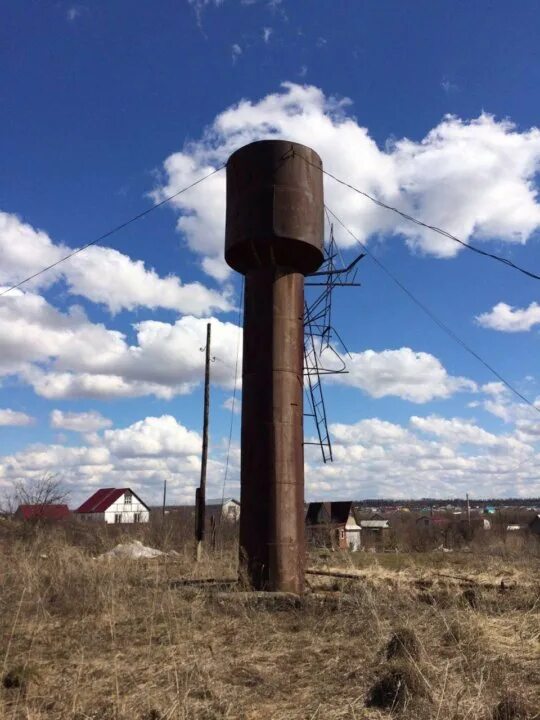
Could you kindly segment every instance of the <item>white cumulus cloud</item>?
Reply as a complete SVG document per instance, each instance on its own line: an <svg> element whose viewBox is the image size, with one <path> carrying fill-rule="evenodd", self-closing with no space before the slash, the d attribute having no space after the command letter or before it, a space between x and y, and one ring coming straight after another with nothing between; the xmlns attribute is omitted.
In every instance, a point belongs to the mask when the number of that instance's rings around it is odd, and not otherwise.
<svg viewBox="0 0 540 720"><path fill-rule="evenodd" d="M80 412L64 412L58 409L54 409L50 414L50 421L51 427L58 429L65 429L80 433L93 433L112 426L112 421L96 411Z"/></svg>
<svg viewBox="0 0 540 720"><path fill-rule="evenodd" d="M439 360L429 353L415 351L407 347L395 350L384 350L380 352L369 350L359 353L351 353L351 357L347 359L347 374L330 376L334 382L353 386L363 390L373 397L395 396L417 403L425 403L437 398L447 398L459 391L476 391L476 383L464 377L450 375Z"/></svg>
<svg viewBox="0 0 540 720"><path fill-rule="evenodd" d="M9 491L12 481L39 479L46 472L58 473L64 486L69 489L75 506L101 486L133 487L147 503L157 503L161 494L164 480L167 480L168 494L171 502L193 502L200 473L201 436L187 428L170 415L158 417L147 417L124 428L105 429L84 437L88 444L70 448L59 444L34 444L14 454L0 456L0 496L3 490ZM209 492L217 496L222 487L224 465L219 451L210 457L208 474ZM236 460L234 456L227 490L237 492Z"/></svg>
<svg viewBox="0 0 540 720"><path fill-rule="evenodd" d="M177 422L174 417L167 415L159 417L148 417L124 429L106 430L104 434L104 443L116 457L154 457L199 454L201 449L201 439L198 433L188 430Z"/></svg>
<svg viewBox="0 0 540 720"><path fill-rule="evenodd" d="M155 197L160 199L224 163L233 151L251 141L270 138L282 138L310 145L320 154L327 170L380 199L431 224L440 226L464 240L486 241L492 238L511 243L524 243L540 225L540 207L534 178L540 167L540 131L536 128L521 131L508 120L498 120L487 113L469 121L448 115L421 140L397 139L381 148L352 114L349 100L337 100L313 86L285 83L281 92L268 95L257 101L243 100L219 114L200 139L186 144L182 150L171 155L164 162L166 183L155 191ZM381 233L401 235L412 249L440 258L451 258L463 249L458 243L411 224L325 177L326 204L364 241ZM224 227L225 177L219 172L203 185L173 201L180 214L178 225L190 248L201 256L202 266L211 275L223 280L228 271L222 260ZM347 234L338 234L338 241L345 247L354 242Z"/></svg>
<svg viewBox="0 0 540 720"><path fill-rule="evenodd" d="M64 313L53 307L41 295L19 293L0 298L0 376L17 375L33 386L37 393L50 399L77 397L132 397L151 394L167 399L190 391L204 378L204 354L201 350L205 343L207 321L212 323L212 352L216 359L212 366L213 382L227 388L234 385L234 372L240 329L232 323L224 323L214 318L204 319L186 315L173 323L146 321L135 324L136 343L130 344L123 333L100 324L91 322L80 307L73 306Z"/></svg>
<svg viewBox="0 0 540 720"><path fill-rule="evenodd" d="M199 315L214 311L229 311L232 307L229 289L222 291L213 290L198 282L182 284L179 278L173 275L161 278L152 268L148 269L141 260L135 260L112 248L93 246L26 284L26 288L47 288L63 277L71 294L82 296L96 303L103 304L114 313L124 310L134 310L140 307L162 308ZM0 211L0 285L11 286L56 262L71 252L72 248L54 243L45 232L36 229L13 214Z"/></svg>
<svg viewBox="0 0 540 720"><path fill-rule="evenodd" d="M323 466L315 449L308 449L306 456L306 486L308 499L380 497L463 497L473 486L476 497L510 496L515 497L535 497L540 493L538 473L540 430L529 427L526 431L500 435L485 432L472 421L456 418L414 416L402 425L374 417L347 424L337 423L330 426L335 462ZM112 428L96 432L87 446L67 447L56 444L32 445L14 454L0 456L0 491L14 480L39 478L46 472L59 472L64 483L72 492L73 502L80 502L97 488L105 486L132 486L146 502L158 503L166 478L171 502L193 502L200 471L201 436L168 414L160 417L146 417L124 428ZM220 496L222 490L225 443L210 446L208 495ZM238 448L233 446L226 493L237 495L239 454Z"/></svg>
<svg viewBox="0 0 540 720"><path fill-rule="evenodd" d="M473 487L475 497L536 497L540 491L540 482L536 468L540 457L538 442L540 434L532 433L527 438L519 433L500 435L487 432L472 421L434 416L423 417L413 416L406 426L371 417L351 424L338 423L330 426L335 462L324 465L319 464L316 448L307 452L306 486L309 497L320 499L377 497L408 498L431 497L445 498L462 497Z"/></svg>
<svg viewBox="0 0 540 720"><path fill-rule="evenodd" d="M206 319L185 315L173 323L149 320L134 324L135 342L129 343L124 333L90 321L80 306L72 306L65 312L60 312L39 295L21 292L0 298L0 341L3 351L0 357L0 376L17 375L31 385L38 394L49 399L86 397L101 398L137 397L151 394L164 399L191 392L204 377L204 348L208 319L212 325L212 382L226 389L234 387L241 330L237 325L212 318ZM460 391L476 391L476 384L467 378L450 375L437 357L405 347L394 350L353 352L347 362L348 373L330 378L334 382L350 385L366 392L373 397L395 396L417 403L424 403L436 398L446 398ZM241 354L237 364L241 368Z"/></svg>
<svg viewBox="0 0 540 720"><path fill-rule="evenodd" d="M8 408L0 409L0 426L27 426L32 424L35 422L35 418L23 412L17 411Z"/></svg>
<svg viewBox="0 0 540 720"><path fill-rule="evenodd" d="M405 441L410 438L410 434L408 430L394 423L377 418L371 418L359 421L353 424L333 423L330 427L333 439L342 445L364 444L369 445L386 445Z"/></svg>
<svg viewBox="0 0 540 720"><path fill-rule="evenodd" d="M434 415L424 417L412 416L410 422L414 428L428 434L442 438L452 445L459 445L468 444L502 449L506 451L510 448L519 449L525 447L519 439L504 435L497 435L488 431L471 421L458 418L445 418Z"/></svg>
<svg viewBox="0 0 540 720"><path fill-rule="evenodd" d="M476 317L477 322L484 327L504 332L519 332L528 331L536 325L540 324L540 305L535 302L531 302L527 308L515 308L501 301L493 307L491 311L482 314Z"/></svg>
<svg viewBox="0 0 540 720"><path fill-rule="evenodd" d="M531 424L539 423L540 406L540 396L533 400L532 405L517 401L513 393L502 382L493 382L485 384L481 388L481 393L485 396L482 400L478 402L479 406L505 423L519 425L520 423Z"/></svg>

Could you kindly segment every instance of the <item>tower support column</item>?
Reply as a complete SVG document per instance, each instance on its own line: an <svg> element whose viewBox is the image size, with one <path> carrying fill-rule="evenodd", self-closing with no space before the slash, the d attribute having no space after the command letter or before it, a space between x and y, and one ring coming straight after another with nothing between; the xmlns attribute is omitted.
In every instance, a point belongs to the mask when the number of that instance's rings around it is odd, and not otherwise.
<svg viewBox="0 0 540 720"><path fill-rule="evenodd" d="M304 490L303 410L304 275L281 267L269 267L247 272L245 286L241 453L241 516L240 541L242 566L253 588L286 591L301 594L304 586Z"/></svg>

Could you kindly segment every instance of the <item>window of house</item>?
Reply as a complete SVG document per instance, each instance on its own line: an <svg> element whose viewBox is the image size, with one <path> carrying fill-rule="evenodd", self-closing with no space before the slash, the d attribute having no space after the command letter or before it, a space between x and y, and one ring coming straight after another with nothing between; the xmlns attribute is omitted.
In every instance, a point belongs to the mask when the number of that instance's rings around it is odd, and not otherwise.
<svg viewBox="0 0 540 720"><path fill-rule="evenodd" d="M122 521L122 514L120 513L115 513L114 518L114 522L117 523L121 523Z"/></svg>
<svg viewBox="0 0 540 720"><path fill-rule="evenodd" d="M141 521L141 513L139 512L135 512L133 518L134 523L140 523Z"/></svg>
<svg viewBox="0 0 540 720"><path fill-rule="evenodd" d="M124 503L127 505L131 505L132 503L132 496L131 492L126 492L124 495Z"/></svg>

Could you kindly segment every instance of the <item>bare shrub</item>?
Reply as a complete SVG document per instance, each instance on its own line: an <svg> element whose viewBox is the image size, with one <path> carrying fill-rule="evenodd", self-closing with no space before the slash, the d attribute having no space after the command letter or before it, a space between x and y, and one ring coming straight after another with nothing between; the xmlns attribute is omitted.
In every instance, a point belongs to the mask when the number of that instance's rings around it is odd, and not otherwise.
<svg viewBox="0 0 540 720"><path fill-rule="evenodd" d="M55 504L65 504L69 498L69 492L64 485L62 479L57 474L47 473L40 478L35 479L17 480L12 483L12 487L6 494L0 506L5 513L14 513L19 505L34 505L41 506Z"/></svg>
<svg viewBox="0 0 540 720"><path fill-rule="evenodd" d="M370 688L366 700L366 706L390 710L403 710L409 705L420 700L425 700L429 699L429 693L424 679L413 664L407 661L401 660L392 663L384 667L381 675Z"/></svg>
<svg viewBox="0 0 540 720"><path fill-rule="evenodd" d="M419 639L415 631L411 628L403 627L393 632L386 647L386 656L389 661L398 658L420 660L421 648Z"/></svg>
<svg viewBox="0 0 540 720"><path fill-rule="evenodd" d="M461 597L465 604L469 606L473 609L477 609L479 605L481 596L479 590L476 588L472 587L466 589L462 592Z"/></svg>
<svg viewBox="0 0 540 720"><path fill-rule="evenodd" d="M31 682L35 681L39 676L38 671L30 665L18 664L13 667L6 672L3 677L2 682L3 687L8 690L16 690L21 694L26 694L27 691Z"/></svg>
<svg viewBox="0 0 540 720"><path fill-rule="evenodd" d="M530 717L528 711L527 705L524 699L515 693L509 693L506 697L502 698L493 711L492 720L526 720Z"/></svg>

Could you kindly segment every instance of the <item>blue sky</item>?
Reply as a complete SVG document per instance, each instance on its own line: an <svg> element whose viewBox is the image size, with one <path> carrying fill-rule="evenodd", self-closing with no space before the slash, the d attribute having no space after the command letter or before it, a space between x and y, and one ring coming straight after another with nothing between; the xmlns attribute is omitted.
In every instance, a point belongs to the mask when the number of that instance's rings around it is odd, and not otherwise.
<svg viewBox="0 0 540 720"><path fill-rule="evenodd" d="M211 0L144 2L31 3L22 1L2 7L0 101L0 286L7 287L222 164L236 147L261 137L286 137L315 147L328 170L389 203L538 272L540 207L536 194L540 166L538 4L524 1L511 9L504 2L318 2ZM222 494L237 350L240 277L228 272L222 260L225 174L221 173L113 237L0 300L0 486L57 472L71 491L74 505L96 486L131 484L153 503L166 476L174 501L192 500L199 468L204 330L208 318L212 318L215 343L210 490ZM432 323L367 257L360 266L361 289L341 290L335 300L335 322L351 353L348 377L325 385L336 459L332 466L321 466L315 453L306 453L306 485L309 498L432 495L539 495L539 414L510 394L490 373ZM534 403L540 396L538 365L539 283L410 225L327 179L326 202L412 292ZM238 418L236 414L226 494L238 494ZM356 254L346 234L335 228L346 259Z"/></svg>

